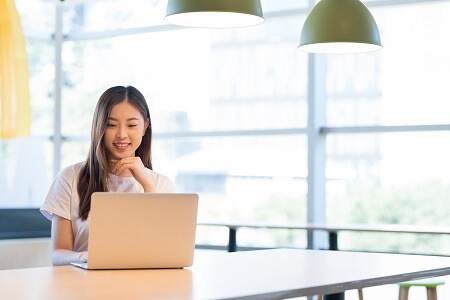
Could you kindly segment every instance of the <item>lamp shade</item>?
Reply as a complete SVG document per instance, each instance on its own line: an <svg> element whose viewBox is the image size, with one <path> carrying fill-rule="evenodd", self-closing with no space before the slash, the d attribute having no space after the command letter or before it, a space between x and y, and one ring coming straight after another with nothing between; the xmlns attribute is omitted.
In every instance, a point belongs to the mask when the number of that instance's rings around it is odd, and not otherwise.
<svg viewBox="0 0 450 300"><path fill-rule="evenodd" d="M192 27L213 28L219 28L240 27L257 25L264 22L261 5L259 0L168 0L165 21L176 25Z"/></svg>
<svg viewBox="0 0 450 300"><path fill-rule="evenodd" d="M358 0L321 0L315 6L306 19L301 32L300 43L298 49L308 52L317 53L350 53L374 51L382 48L379 31L376 23L370 12L365 5Z"/></svg>

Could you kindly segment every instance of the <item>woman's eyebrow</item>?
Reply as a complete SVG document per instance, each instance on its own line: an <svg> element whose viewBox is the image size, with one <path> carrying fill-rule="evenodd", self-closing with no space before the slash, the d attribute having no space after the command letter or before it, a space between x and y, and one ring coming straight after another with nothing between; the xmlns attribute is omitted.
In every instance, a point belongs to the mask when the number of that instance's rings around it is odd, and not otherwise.
<svg viewBox="0 0 450 300"><path fill-rule="evenodd" d="M127 121L135 120L139 120L139 118L133 117L132 118L128 118ZM114 121L118 121L118 119L111 117L110 117L107 119Z"/></svg>

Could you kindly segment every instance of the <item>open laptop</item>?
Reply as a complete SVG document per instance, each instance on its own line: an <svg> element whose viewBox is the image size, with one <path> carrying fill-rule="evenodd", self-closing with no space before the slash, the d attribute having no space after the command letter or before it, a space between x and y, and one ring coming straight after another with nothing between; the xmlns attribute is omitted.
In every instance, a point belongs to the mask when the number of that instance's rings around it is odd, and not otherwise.
<svg viewBox="0 0 450 300"><path fill-rule="evenodd" d="M121 193L97 192L92 194L91 202L88 256L88 263L71 263L75 265L86 269L130 269L153 268L181 268L191 266L193 262L197 216L198 200L198 194L190 194L172 193L168 194L158 193Z"/></svg>

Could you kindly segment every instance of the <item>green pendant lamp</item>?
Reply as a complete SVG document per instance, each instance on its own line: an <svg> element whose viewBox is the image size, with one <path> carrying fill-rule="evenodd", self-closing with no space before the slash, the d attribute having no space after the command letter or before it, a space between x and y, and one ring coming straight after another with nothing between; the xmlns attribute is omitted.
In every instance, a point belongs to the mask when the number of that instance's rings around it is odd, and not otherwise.
<svg viewBox="0 0 450 300"><path fill-rule="evenodd" d="M347 53L368 52L382 49L379 31L376 23L370 12L365 5L358 0L321 0L315 6L306 19L301 33L299 49L307 52L316 53Z"/></svg>
<svg viewBox="0 0 450 300"><path fill-rule="evenodd" d="M168 0L165 21L176 25L192 27L211 28L219 28L240 27L257 25L264 22L261 5L259 0Z"/></svg>

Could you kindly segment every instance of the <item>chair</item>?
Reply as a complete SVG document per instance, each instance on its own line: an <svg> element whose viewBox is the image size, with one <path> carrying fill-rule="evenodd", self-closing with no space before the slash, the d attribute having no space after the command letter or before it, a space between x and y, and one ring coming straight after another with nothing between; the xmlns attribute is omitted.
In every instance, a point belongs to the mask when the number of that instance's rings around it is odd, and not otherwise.
<svg viewBox="0 0 450 300"><path fill-rule="evenodd" d="M399 287L399 300L408 300L408 296L409 290L410 287L415 286L426 287L427 291L427 299L430 300L437 300L437 286L445 284L446 283L442 281L422 280L420 281L414 281L398 283Z"/></svg>
<svg viewBox="0 0 450 300"><path fill-rule="evenodd" d="M363 291L362 289L358 289L358 292L359 300L364 300L363 297ZM319 295L318 298L318 300L323 300L323 295Z"/></svg>

